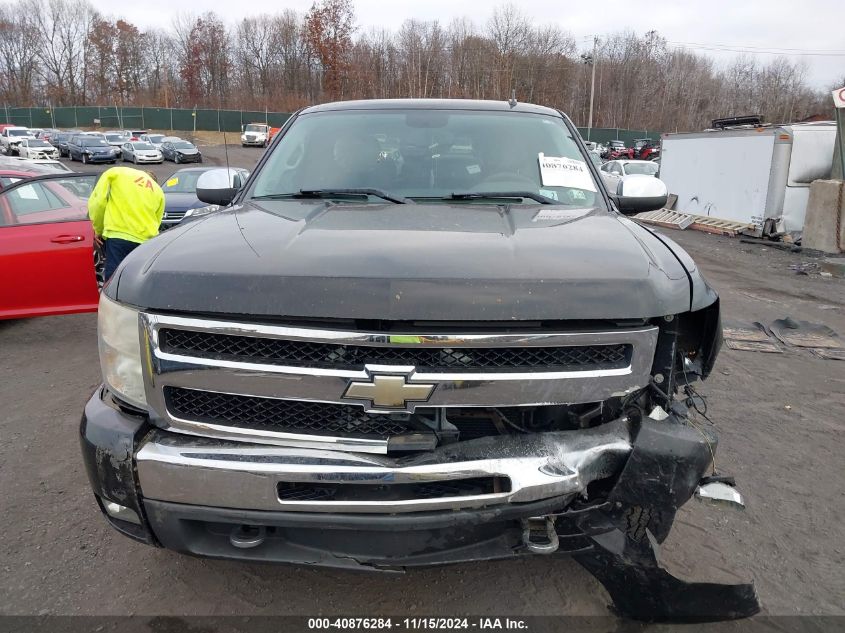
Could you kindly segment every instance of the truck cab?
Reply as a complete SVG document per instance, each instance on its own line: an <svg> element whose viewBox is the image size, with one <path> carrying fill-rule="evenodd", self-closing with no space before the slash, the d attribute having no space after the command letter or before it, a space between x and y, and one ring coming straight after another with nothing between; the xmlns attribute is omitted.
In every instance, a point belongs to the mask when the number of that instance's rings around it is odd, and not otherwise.
<svg viewBox="0 0 845 633"><path fill-rule="evenodd" d="M292 116L244 184L227 169L209 170L197 179L196 196L211 207L136 248L102 290L98 330L104 383L87 402L81 424L82 450L97 503L113 528L141 542L206 557L389 571L445 563L570 554L606 587L620 614L645 619L742 617L759 609L752 585L683 582L659 567L655 547L669 535L677 510L694 496L739 495L724 479L712 480L717 431L687 410L686 386L711 375L721 341L718 296L680 246L625 216L665 206L667 187L652 176L630 175L608 192L573 123L558 110L511 102L431 99L352 101L311 106Z"/></svg>
<svg viewBox="0 0 845 633"><path fill-rule="evenodd" d="M251 146L266 147L270 142L272 135L270 125L263 123L250 123L242 126L241 143L243 147Z"/></svg>

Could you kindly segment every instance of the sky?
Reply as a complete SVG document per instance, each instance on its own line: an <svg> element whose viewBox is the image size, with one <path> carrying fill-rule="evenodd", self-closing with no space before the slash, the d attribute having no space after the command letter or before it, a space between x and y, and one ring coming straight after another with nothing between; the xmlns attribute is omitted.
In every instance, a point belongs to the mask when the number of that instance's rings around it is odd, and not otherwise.
<svg viewBox="0 0 845 633"><path fill-rule="evenodd" d="M518 0L513 2L535 25L553 23L570 32L580 47L589 48L593 37L630 29L640 34L655 29L675 46L683 46L709 55L723 63L737 54L724 48L753 50L761 62L771 61L776 55L761 52L773 51L806 64L806 81L812 88L826 88L845 77L845 0L675 0ZM247 15L278 12L289 7L305 13L311 5L311 0L248 0L239 4L228 0L193 0L189 3L175 3L171 0L145 0L133 3L116 3L112 0L90 0L103 14L123 17L141 27L170 27L178 12L201 13L212 9L231 25ZM353 0L359 29L365 31L374 26L397 30L405 19L438 20L445 26L455 17L468 16L481 27L503 2L490 1L460 2L453 0Z"/></svg>

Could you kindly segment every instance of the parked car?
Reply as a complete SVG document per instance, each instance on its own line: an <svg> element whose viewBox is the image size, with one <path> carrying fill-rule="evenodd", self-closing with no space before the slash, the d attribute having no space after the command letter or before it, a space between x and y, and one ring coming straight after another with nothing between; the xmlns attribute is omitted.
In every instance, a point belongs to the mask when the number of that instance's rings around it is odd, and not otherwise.
<svg viewBox="0 0 845 633"><path fill-rule="evenodd" d="M104 135L106 142L110 145L117 148L121 149L125 143L129 142L129 137L125 136L122 134L115 132L106 132Z"/></svg>
<svg viewBox="0 0 845 633"><path fill-rule="evenodd" d="M187 216L193 215L197 209L209 207L208 203L200 201L196 194L197 182L201 175L215 169L214 167L192 167L178 170L165 179L161 186L165 196L165 209L161 226L162 230L173 227L180 222ZM230 168L239 185L245 183L249 175L249 171L241 168Z"/></svg>
<svg viewBox="0 0 845 633"><path fill-rule="evenodd" d="M199 149L195 145L188 141L184 140L162 142L161 151L165 160L169 160L178 164L194 162L202 163L202 155Z"/></svg>
<svg viewBox="0 0 845 633"><path fill-rule="evenodd" d="M162 134L151 134L147 134L141 135L140 140L148 143L159 149L161 148L161 145L167 137ZM172 139L176 137L170 137Z"/></svg>
<svg viewBox="0 0 845 633"><path fill-rule="evenodd" d="M45 140L37 138L24 138L18 145L18 156L25 158L44 158L57 159L60 157L58 149Z"/></svg>
<svg viewBox="0 0 845 633"><path fill-rule="evenodd" d="M53 137L61 131L53 128L48 128L43 130L41 134L37 137L49 142L50 142Z"/></svg>
<svg viewBox="0 0 845 633"><path fill-rule="evenodd" d="M224 169L211 169L197 179L197 198L224 209L167 231L133 251L103 290L97 323L104 385L89 397L80 426L82 452L98 508L112 526L135 541L214 558L383 570L467 561L570 554L603 584L620 615L646 620L739 618L760 610L752 584L687 583L660 567L656 553L688 499L739 501L728 472L711 477L718 440L715 427L688 410L695 393L687 384L710 376L722 341L718 296L680 245L623 216L663 207L667 198L666 185L651 176L627 175L620 190L607 191L567 116L552 108L512 102L428 99L353 101L308 106L294 114L243 187ZM544 573L556 582L584 581L570 569L547 562ZM399 160L385 147L378 137L396 139ZM696 512L681 515L695 524Z"/></svg>
<svg viewBox="0 0 845 633"><path fill-rule="evenodd" d="M25 138L31 137L29 128L18 126L6 126L0 133L0 150L7 155L17 155L19 143Z"/></svg>
<svg viewBox="0 0 845 633"><path fill-rule="evenodd" d="M33 165L44 170L46 173L63 172L69 172L73 173L73 170L65 164L55 159L20 159L20 160Z"/></svg>
<svg viewBox="0 0 845 633"><path fill-rule="evenodd" d="M612 160L602 165L600 169L600 173L609 191L615 193L620 183L625 177L633 174L637 175L656 176L660 166L653 161L625 160Z"/></svg>
<svg viewBox="0 0 845 633"><path fill-rule="evenodd" d="M142 135L148 134L148 130L139 130L123 130L123 135L127 137L129 141L136 141L141 140Z"/></svg>
<svg viewBox="0 0 845 633"><path fill-rule="evenodd" d="M152 144L141 141L127 142L122 145L122 161L130 161L135 164L148 163L163 163L163 156L161 151L155 148Z"/></svg>
<svg viewBox="0 0 845 633"><path fill-rule="evenodd" d="M93 230L87 214L86 192L91 192L99 176L92 174L55 174L36 177L11 183L0 191L0 288L0 319L7 319L94 311L98 302L98 280L102 280L103 262L101 252L95 245Z"/></svg>
<svg viewBox="0 0 845 633"><path fill-rule="evenodd" d="M7 186L22 179L35 177L41 175L54 174L58 171L65 172L71 171L67 166L57 160L41 159L28 159L17 157L10 157L0 156L0 188Z"/></svg>
<svg viewBox="0 0 845 633"><path fill-rule="evenodd" d="M60 157L68 157L68 142L75 136L81 134L81 131L77 130L72 130L60 132L51 139L52 144L59 149Z"/></svg>
<svg viewBox="0 0 845 633"><path fill-rule="evenodd" d="M32 171L25 169L22 167L8 167L4 165L0 165L0 189L4 188L14 183L37 176L42 174L44 172L38 171Z"/></svg>
<svg viewBox="0 0 845 633"><path fill-rule="evenodd" d="M120 150L111 146L103 139L97 138L90 135L76 135L68 142L68 154L71 160L80 160L83 164L92 163L101 163L106 162L115 163L120 155Z"/></svg>

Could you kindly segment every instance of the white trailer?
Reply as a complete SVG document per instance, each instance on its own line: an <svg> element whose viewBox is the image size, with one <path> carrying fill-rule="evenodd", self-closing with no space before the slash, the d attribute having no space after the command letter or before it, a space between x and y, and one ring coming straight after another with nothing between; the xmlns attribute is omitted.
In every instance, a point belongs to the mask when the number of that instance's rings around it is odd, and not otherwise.
<svg viewBox="0 0 845 633"><path fill-rule="evenodd" d="M667 184L669 192L678 196L675 211L753 224L761 230L766 219L783 220L783 231L802 232L810 185L813 180L830 177L837 126L832 122L813 123L716 130L693 133L670 133L662 135L660 178Z"/></svg>

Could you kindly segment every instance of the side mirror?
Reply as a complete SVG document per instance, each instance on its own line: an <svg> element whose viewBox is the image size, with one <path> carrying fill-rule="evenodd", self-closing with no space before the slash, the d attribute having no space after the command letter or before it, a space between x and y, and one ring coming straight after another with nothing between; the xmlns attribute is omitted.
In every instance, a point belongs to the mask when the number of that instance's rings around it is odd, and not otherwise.
<svg viewBox="0 0 845 633"><path fill-rule="evenodd" d="M197 179L196 195L199 200L211 204L223 206L229 205L243 184L240 174L237 170L230 168L211 169L203 174Z"/></svg>
<svg viewBox="0 0 845 633"><path fill-rule="evenodd" d="M656 210L663 208L666 204L668 199L668 189L664 182L653 176L634 174L623 176L618 184L616 193L610 195L620 212L627 215Z"/></svg>

